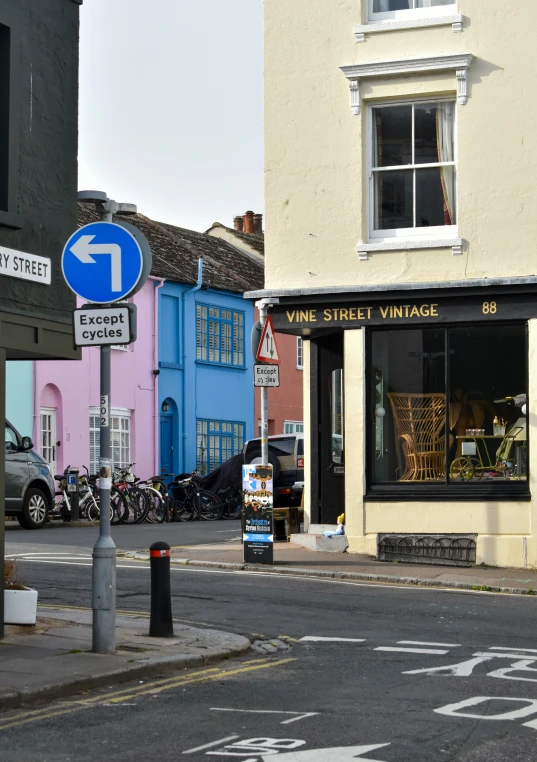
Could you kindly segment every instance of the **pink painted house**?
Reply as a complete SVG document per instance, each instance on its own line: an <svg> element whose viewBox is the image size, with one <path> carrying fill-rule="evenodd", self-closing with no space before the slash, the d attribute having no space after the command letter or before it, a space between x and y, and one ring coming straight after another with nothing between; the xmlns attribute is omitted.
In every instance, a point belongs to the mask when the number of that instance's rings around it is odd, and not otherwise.
<svg viewBox="0 0 537 762"><path fill-rule="evenodd" d="M144 479L158 472L158 394L157 377L152 371L159 367L156 355L158 324L157 303L158 287L162 281L151 277L141 290L130 301L136 304L138 315L138 337L135 343L126 347L112 348L111 423L112 452L113 462L123 466L136 461L134 472ZM33 437L43 455L52 463L56 473L60 473L69 465L80 467L86 465L92 474L97 472L99 433L98 413L100 380L99 348L83 348L81 362L57 361L41 361L34 364L34 418Z"/></svg>

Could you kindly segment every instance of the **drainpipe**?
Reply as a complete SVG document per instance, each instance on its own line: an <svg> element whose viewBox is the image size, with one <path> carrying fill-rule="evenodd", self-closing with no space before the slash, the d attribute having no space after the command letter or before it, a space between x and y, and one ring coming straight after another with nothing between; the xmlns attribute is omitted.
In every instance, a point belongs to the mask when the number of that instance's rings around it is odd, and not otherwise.
<svg viewBox="0 0 537 762"><path fill-rule="evenodd" d="M186 432L186 375L186 360L187 356L186 347L185 316L186 306L186 301L185 297L194 294L202 288L203 274L203 259L199 257L198 264L198 276L196 285L183 294L182 307L182 355L183 377L183 391L181 403L182 412L181 417L181 441L182 445L181 462L181 471L184 472L186 467L185 464L186 460L185 455L186 447L185 447L187 435ZM197 394L196 369L194 366L194 413L196 416L197 408Z"/></svg>
<svg viewBox="0 0 537 762"><path fill-rule="evenodd" d="M153 369L158 371L158 342L159 338L158 321L159 299L158 290L164 285L165 279L152 279L154 290L154 315L153 338ZM158 381L158 374L154 374L154 431L154 472L155 476L159 476L159 405L158 392L159 388Z"/></svg>
<svg viewBox="0 0 537 762"><path fill-rule="evenodd" d="M32 392L33 398L33 440L36 445L37 452L41 452L40 431L40 413L37 384L37 363L35 360L31 362L33 367L32 372L33 388ZM56 442L54 442L54 447L56 447ZM59 434L56 430L56 436ZM56 462L58 465L58 461L56 458Z"/></svg>

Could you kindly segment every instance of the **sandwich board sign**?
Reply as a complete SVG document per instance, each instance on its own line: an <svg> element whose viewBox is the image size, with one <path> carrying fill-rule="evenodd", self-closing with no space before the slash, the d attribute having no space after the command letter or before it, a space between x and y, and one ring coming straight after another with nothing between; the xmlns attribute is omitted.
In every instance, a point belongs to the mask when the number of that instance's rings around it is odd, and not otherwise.
<svg viewBox="0 0 537 762"><path fill-rule="evenodd" d="M243 465L243 509L244 523L243 532L244 562L249 563L256 563L273 564L273 478L272 465L262 465L258 463Z"/></svg>

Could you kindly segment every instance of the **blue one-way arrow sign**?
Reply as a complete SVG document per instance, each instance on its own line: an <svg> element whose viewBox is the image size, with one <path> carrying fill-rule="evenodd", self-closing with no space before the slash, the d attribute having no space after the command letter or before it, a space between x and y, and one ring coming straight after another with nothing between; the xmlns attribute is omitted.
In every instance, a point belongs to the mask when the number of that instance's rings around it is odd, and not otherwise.
<svg viewBox="0 0 537 762"><path fill-rule="evenodd" d="M133 292L142 277L144 254L136 238L143 238L138 230L129 225L129 229L136 233L136 237L126 229L126 223L94 222L81 228L71 236L65 245L62 257L62 268L65 279L72 291L89 302L105 304L121 300Z"/></svg>

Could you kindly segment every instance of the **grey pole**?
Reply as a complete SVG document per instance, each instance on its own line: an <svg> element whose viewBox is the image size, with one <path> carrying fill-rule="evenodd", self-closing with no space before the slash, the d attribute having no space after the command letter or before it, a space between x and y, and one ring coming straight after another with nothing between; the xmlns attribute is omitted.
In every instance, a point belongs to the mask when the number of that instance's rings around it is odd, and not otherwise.
<svg viewBox="0 0 537 762"><path fill-rule="evenodd" d="M261 455L262 465L268 465L268 388L264 386L260 387L261 399ZM261 300L259 304L259 310L260 322L263 330L265 325L267 316L267 305L264 300Z"/></svg>
<svg viewBox="0 0 537 762"><path fill-rule="evenodd" d="M0 566L1 578L3 581L4 575L5 551L5 447L4 450L0 455ZM6 373L6 350L0 346L0 421L5 422ZM4 639L4 604L3 583L0 589L0 639Z"/></svg>
<svg viewBox="0 0 537 762"><path fill-rule="evenodd" d="M116 636L116 548L110 533L110 512L112 477L110 422L111 354L111 346L100 346L100 387L101 403L106 400L106 415L101 414L99 471L100 481L100 514L99 537L93 549L92 590L93 625L92 650L97 653L111 654L115 652ZM101 221L113 222L112 210L107 202L99 209Z"/></svg>

